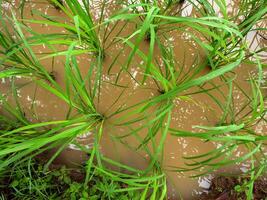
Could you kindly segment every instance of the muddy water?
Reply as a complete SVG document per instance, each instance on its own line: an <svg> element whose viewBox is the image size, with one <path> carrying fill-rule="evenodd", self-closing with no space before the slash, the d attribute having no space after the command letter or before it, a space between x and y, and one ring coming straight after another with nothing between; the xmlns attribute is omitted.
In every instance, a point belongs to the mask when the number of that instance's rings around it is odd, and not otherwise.
<svg viewBox="0 0 267 200"><path fill-rule="evenodd" d="M114 83L118 73L127 60L130 50L126 48L120 55L118 60L112 69L108 71L110 65L122 47L119 43L111 47L107 50L106 57L103 64L103 81L99 101L95 101L98 112L106 116L110 115L122 105L129 107L159 94L158 88L152 79L149 78L144 85L140 85L143 75L144 62L138 56L134 57L133 61L130 67L130 73L122 72L117 84L124 86L123 88L112 85ZM191 199L208 186L211 175L197 179L188 178L188 176L194 174L181 174L168 170L172 167L183 167L185 161L182 157L206 152L220 145L216 143L203 142L197 139L192 139L176 137L168 135L165 142L162 166L168 178L170 195L170 199L179 199L179 195L186 199ZM101 147L102 153L106 156L131 166L143 169L148 165L148 156L146 152L134 150L140 143L135 136L129 136L120 142L115 138L129 133L129 127L117 124L124 120L123 116L129 112L128 110L120 114L113 116L105 122ZM180 99L176 99L174 103L174 108L172 112L171 127L173 128L190 131L194 125L213 126L217 124L221 116L221 111L211 98L203 94L192 95L191 100ZM19 79L15 82L22 87L18 91L19 95L19 99L26 111L26 115L31 119L33 112L38 114L31 120L38 121L64 119L68 110L68 106L56 97L31 83L24 85L28 81L24 79ZM202 52L199 51L197 46L186 33L171 32L168 41L173 45L176 59L180 65L184 65L186 71L192 67L195 57L202 57ZM49 70L55 73L56 81L64 88L64 57L60 57L53 60L48 58L41 63ZM30 10L35 9L53 16L64 17L64 14L55 9L50 5L45 2L35 2L27 3L25 9L25 18L39 18L32 16ZM76 150L74 146L70 146L59 157L57 161L61 163L65 163L69 164L73 163L78 164L85 160L86 156L81 152ZM237 78L235 83L244 88L249 88L247 81L250 73L255 74L256 70L253 66L243 65L236 69ZM240 110L246 102L246 98L238 88L234 86L233 96L235 104L236 111ZM78 61L80 68L82 74L86 74L93 60L89 55L78 56ZM29 24L33 29L39 33L64 31L57 28L44 25ZM10 80L2 80L0 88L2 92L7 92L10 88ZM99 18L98 12L101 6L98 0L93 3L95 18ZM92 137L81 137L77 140L86 145L92 144ZM134 27L128 26L121 34L125 37L134 31ZM35 47L35 52L41 54L49 51L48 47ZM131 125L131 129L136 129L147 123L147 121L142 121ZM146 53L149 47L149 42L143 42L140 49ZM147 129L143 129L137 132L139 138L144 138L147 133ZM223 101L223 97L217 90L210 93L218 99ZM267 125L264 123L258 125L257 129L263 132ZM193 11L188 8L181 13L184 15L190 15ZM217 85L223 83L219 78L212 82ZM146 114L151 115L157 108L151 108ZM111 7L105 15L110 15L115 8ZM155 58L159 58L159 50L155 48ZM228 90L225 86L220 89L226 94ZM135 119L136 115L127 118L127 120ZM212 85L208 83L203 87L208 88ZM160 137L160 132L156 138L157 144ZM205 69L201 73L206 74L209 69ZM192 91L186 91L189 93L195 91L195 87ZM62 51L65 47L59 47ZM237 151L237 155L243 153ZM118 101L117 96L121 96Z"/></svg>

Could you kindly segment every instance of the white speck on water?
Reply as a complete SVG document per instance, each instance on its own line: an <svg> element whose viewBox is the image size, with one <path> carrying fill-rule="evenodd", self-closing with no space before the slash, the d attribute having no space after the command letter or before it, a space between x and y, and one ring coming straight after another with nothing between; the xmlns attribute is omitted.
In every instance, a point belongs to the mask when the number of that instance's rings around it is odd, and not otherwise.
<svg viewBox="0 0 267 200"><path fill-rule="evenodd" d="M31 101L33 100L29 97L31 96L28 96L26 97L27 101Z"/></svg>

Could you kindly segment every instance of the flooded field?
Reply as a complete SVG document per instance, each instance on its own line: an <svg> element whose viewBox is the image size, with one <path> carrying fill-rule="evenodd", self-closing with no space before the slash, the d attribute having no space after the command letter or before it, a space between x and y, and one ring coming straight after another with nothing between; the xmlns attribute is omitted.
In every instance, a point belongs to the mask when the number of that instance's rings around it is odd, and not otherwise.
<svg viewBox="0 0 267 200"><path fill-rule="evenodd" d="M131 54L133 48L130 44L135 42L134 36L124 40L137 30L137 26L135 22L114 21L115 26L106 27L110 32L99 26L99 33L105 40L105 53L103 61L98 61L92 53L79 53L77 48L76 60L81 78L86 81L86 86L91 92L95 83L98 91L93 101L96 111L105 117L100 144L100 150L103 156L128 166L145 171L156 156L163 172L166 176L168 189L168 199L198 199L198 195L206 191L210 186L211 179L218 174L225 172L238 174L249 170L252 164L250 160L245 160L235 165L222 167L195 178L189 177L202 173L206 170L202 167L186 172L180 172L176 170L190 167L190 163L198 162L197 158L189 160L184 157L196 156L218 149L223 145L224 140L218 141L195 137L184 137L174 134L179 130L196 134L210 130L201 127L210 127L223 126L233 123L239 124L247 123L250 114L254 112L251 97L257 93L251 79L258 76L259 70L256 64L243 62L224 77L217 77L187 88L185 82L191 78L197 79L210 73L212 69L205 61L207 57L205 51L194 37L199 34L196 30L178 25L178 29L162 25L157 31L160 36L153 46L151 72L147 71L147 57L141 56L151 54L152 35L141 41L135 54ZM2 78L0 88L1 93L7 96L8 101L11 105L19 101L27 118L33 123L57 120L64 120L70 116L78 116L79 110L71 109L68 103L28 78L19 75L12 78ZM62 11L47 1L27 1L23 6L23 20L33 33L25 30L25 36L42 35L57 33L65 34L67 30L61 27L53 26L53 19L77 25ZM51 53L52 49L46 43L32 46L34 52L42 65L53 77L58 86L64 89L68 87L66 64L66 54L45 57ZM55 162L72 166L80 165L88 160L88 154L81 150L77 143L90 150L95 142L94 136L100 127L96 128L78 135L75 140L58 155ZM91 14L96 21L101 18L108 19L121 9L126 9L129 2L118 3L120 1L91 1ZM264 113L248 126L258 134L265 136L267 129L266 115L267 77L266 67L262 67L262 99L258 103L265 103ZM266 32L259 32L255 30L250 32L245 38L251 52L266 47ZM199 16L200 12L189 2L185 1L176 5L171 12L178 16L188 17ZM17 19L21 19L20 1L16 1L12 7L12 3L2 3L2 10L11 17L11 10L15 16L16 7L20 12L16 12ZM155 98L173 91L178 86L184 86L177 97L156 102ZM238 148L234 148L231 155L231 159L236 159L248 153L247 144L241 144ZM230 16L235 16L239 11L239 1L228 1L227 11ZM57 52L64 52L71 48L62 41L56 42L51 40L50 43ZM164 85L158 78L160 74L170 79L170 85ZM262 61L266 63L267 55L265 50L250 60L260 57ZM16 85L17 101L12 94L12 86ZM217 4L213 2L215 11L223 15ZM217 155L217 162L224 161L224 157ZM49 19L42 15L50 16L51 20L46 24L42 21ZM266 27L266 23L262 22L256 26ZM164 44L163 48L158 46L157 42ZM205 41L204 35L200 35L200 39ZM0 112L5 114L4 108L0 108ZM173 71L165 70L171 66ZM85 48L80 43L81 51ZM106 7L101 15L103 5ZM48 150L52 155L54 150ZM206 167L213 166L208 163ZM128 59L132 55L130 63ZM169 127L166 131L167 122Z"/></svg>

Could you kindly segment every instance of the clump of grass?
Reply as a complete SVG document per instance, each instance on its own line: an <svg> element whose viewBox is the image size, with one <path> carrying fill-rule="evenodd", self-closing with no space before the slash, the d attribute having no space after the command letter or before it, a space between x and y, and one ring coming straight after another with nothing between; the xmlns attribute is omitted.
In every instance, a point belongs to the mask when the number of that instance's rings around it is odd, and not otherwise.
<svg viewBox="0 0 267 200"><path fill-rule="evenodd" d="M47 70L42 66L38 60L25 36L22 31L21 24L16 20L8 19L4 19L1 11L0 21L3 28L0 32L0 66L1 64L0 78L3 78L11 76L25 76L30 77L32 76L36 78L43 79L50 81L52 78ZM11 30L7 28L9 24L11 24L14 23L14 26L11 27Z"/></svg>
<svg viewBox="0 0 267 200"><path fill-rule="evenodd" d="M167 198L166 176L162 169L165 144L168 134L178 137L190 137L222 144L218 148L203 154L185 157L187 167L172 169L179 172L197 171L197 177L236 163L250 162L251 166L248 172L251 181L238 189L246 191L248 199L252 199L253 184L256 178L265 171L266 159L264 152L266 137L255 131L255 125L266 116L265 102L266 98L262 92L263 66L256 52L250 52L256 59L258 70L257 78L250 77L251 97L246 90L237 86L247 98L248 102L241 110L250 109L247 113L236 112L232 96L236 75L234 71L247 57L247 47L242 40L258 21L263 19L266 12L265 1L258 1L254 10L250 7L256 1L242 2L243 8L235 19L228 15L225 2L216 1L223 16L216 16L215 10L208 1L198 1L200 8L193 2L189 1L202 16L198 18L177 16L173 10L181 1L150 1L132 2L129 7L121 10L105 20L104 13L107 1L103 2L99 20L96 22L92 15L89 0L83 0L82 2L67 0L62 4L58 1L53 0L54 4L68 16L67 23L56 17L47 15L35 10L34 13L44 18L44 20L24 20L24 22L43 24L59 27L66 30L66 34L51 34L43 35L35 32L21 23L13 14L15 39L5 28L1 30L0 39L1 48L0 52L2 56L0 78L12 77L11 92L15 102L15 106L6 101L7 94L1 94L1 104L7 115L0 115L0 162L1 175L12 166L12 170L7 172L7 177L12 180L8 186L16 198L42 198L49 196L64 198L68 195L72 198L109 199L163 199ZM135 56L139 56L145 63L142 70L144 75L140 85L144 85L148 79L153 79L160 94L127 107L121 106L107 117L100 114L96 105L100 98L105 50L116 43L128 46L131 51L124 65L120 66L120 71L128 71ZM69 108L65 119L58 121L30 122L19 102L14 79L18 75L31 76L31 81L61 99ZM207 94L222 111L221 119L213 126L194 126L198 131L184 131L171 127L175 98L187 99L198 93ZM115 128L123 126L128 128L128 132L114 138L134 151L144 151L148 156L148 166L143 170L135 169L105 157L101 152L100 147L103 134L103 126L107 119L116 115L123 115L111 125ZM166 39L166 32L173 30L187 33L206 54L207 60L203 61L197 57L191 66L186 68L182 62L177 61L171 47L163 45L162 39ZM55 159L69 144L75 144L90 157L81 167L84 176L82 183L71 182L65 168L59 172L47 171ZM54 79L53 74L46 71L39 61L65 55L64 72L64 86L59 85ZM82 74L76 55L94 53L95 58L87 72ZM75 137L93 131L94 143L92 148L88 149L77 142ZM42 153L56 148L56 153L42 166L31 161ZM47 45L53 52L37 58L31 47L35 45ZM121 37L121 32L129 22L135 24L137 29L127 37ZM221 86L211 82L215 78L220 79L228 88L228 96L220 90ZM129 136L133 137L138 141L138 145L133 147L122 140ZM121 21L125 23L107 46L108 39ZM149 38L149 53L143 52L140 47L143 41ZM237 157L233 156L239 147L245 147L248 153ZM216 89L223 97L223 101L209 93ZM63 45L68 48L58 53L54 45ZM207 65L214 69L202 75L199 74ZM235 20L242 15L246 17L243 23L235 24ZM155 58L155 48L159 49L162 62ZM110 165L117 167L121 171L114 171L109 168ZM209 83L214 87L205 90L205 83ZM55 186L50 181L55 179L61 181ZM110 32L107 31L111 23L115 23ZM27 177L21 182L15 181L20 177ZM56 192L59 188L64 190L63 195ZM25 37L24 31L31 33L30 37ZM5 20L1 14L1 23L6 24ZM141 137L140 132L145 130L146 134ZM32 183L31 189L25 186ZM115 57L113 64L120 58ZM119 80L120 72L115 79ZM160 28L164 33L159 34ZM137 10L141 7L142 11Z"/></svg>
<svg viewBox="0 0 267 200"><path fill-rule="evenodd" d="M64 166L60 167L56 165L50 167L50 169L45 169L43 166L42 161L34 159L34 160L29 159L26 162L19 166L15 165L1 175L0 179L1 195L6 199L45 199L49 198L58 199L100 199L102 198L113 199L117 198L122 199L137 199L145 196L148 198L153 195L144 193L139 189L146 186L146 183L149 187L149 178L137 181L138 177L111 172L111 170L107 171L101 168L94 166L90 174L90 179L86 185L85 182L85 174L86 176L85 167L81 166L75 169L69 169Z"/></svg>
<svg viewBox="0 0 267 200"><path fill-rule="evenodd" d="M136 13L142 23L145 22L146 14L144 13L148 13L150 9L153 9L153 7L157 7L157 12L153 13L155 14L167 16L180 16L182 10L182 6L181 5L185 2L182 0L168 0L164 1L144 0L140 0L142 1L136 0L138 1L122 2L122 4L123 2L127 8L128 6L130 10L131 8L131 13ZM165 33L172 30L172 28L165 27L161 22L165 20L163 19L157 18L153 18L150 23L156 25L155 29L155 33L159 35L160 34ZM150 41L151 39L151 32L148 30L145 35L145 40Z"/></svg>
<svg viewBox="0 0 267 200"><path fill-rule="evenodd" d="M146 61L146 67L145 75L150 71L151 65L153 61L153 53L155 48L156 42L162 39L156 32L159 28L160 25L166 27L165 30L175 30L184 32L188 34L205 52L207 56L209 63L213 69L217 68L218 63L213 64L214 58L212 57L217 56L222 57L228 61L220 64L223 65L236 62L242 54L245 49L241 48L237 51L233 52L234 59L229 59L222 55L220 48L229 48L226 44L230 41L232 46L238 38L242 38L242 34L240 33L237 26L228 20L217 17L207 17L199 18L175 16L164 15L160 13L160 9L157 5L149 6L151 5L144 4L148 9L141 13L137 14L129 13L131 9L140 6L134 4L128 8L124 9L121 13L114 15L110 20L115 20L126 19L135 21L137 17L143 16L144 20L135 32L128 37L123 39L124 43L129 44L129 39L135 38L134 45L130 54L126 63L126 69L128 69L133 58L137 51L140 46L141 42L146 38L149 32L150 43ZM227 39L221 36L223 35L227 35ZM213 45L212 41L216 41ZM160 21L156 23L153 21ZM200 37L204 37L201 40Z"/></svg>
<svg viewBox="0 0 267 200"><path fill-rule="evenodd" d="M105 57L105 51L111 46L116 43L116 39L111 39L109 42L109 39L114 31L118 25L118 23L113 24L107 24L103 25L105 17L105 11L108 4L104 1L99 14L100 15L98 19L94 19L92 13L90 2L88 0L79 2L77 1L72 1L68 0L64 2L64 5L56 0L52 0L53 4L55 4L66 16L69 20L57 18L59 17L49 16L36 10L33 13L44 18L44 20L24 20L31 23L44 24L48 24L49 26L60 27L66 30L68 32L64 34L48 34L47 36L49 43L54 44L58 44L59 40L61 45L69 45L74 42L77 42L75 47L77 50L81 50L80 53L85 53L84 50L94 55L98 58L99 56L102 61ZM125 26L124 24L115 35L114 38L120 34ZM61 40L57 38L61 36Z"/></svg>
<svg viewBox="0 0 267 200"><path fill-rule="evenodd" d="M35 199L58 198L63 199L71 197L72 199L81 198L90 198L95 199L102 198L141 199L139 198L163 199L166 195L166 176L160 171L151 172L146 176L143 171L126 166L104 157L100 152L99 143L101 140L103 122L95 134L94 145L92 149L87 149L80 145L81 150L87 153L91 156L85 163L78 168L71 170L67 168L53 169L52 161L56 158L63 149L73 141L76 135L90 129L88 119L83 123L76 118L77 125L73 121L69 123L70 127L64 121L40 123L35 124L14 126L11 123L12 128L7 128L1 129L1 144L3 148L0 153L2 162L1 165L0 187L6 188L0 192L6 198L11 198L18 199L22 198ZM56 147L60 149L44 164L36 162L36 156L47 150ZM113 171L104 165L113 165L119 168L123 171L127 170L127 173ZM12 149L12 136L17 138ZM77 177L79 173L79 180L72 179ZM95 129L96 124L92 125Z"/></svg>
<svg viewBox="0 0 267 200"><path fill-rule="evenodd" d="M197 4L190 1L195 9L197 10L199 15L202 16L216 17L221 14L223 19L236 24L240 32L239 37L230 37L233 35L229 32L221 32L220 30L211 28L210 26L210 30L219 35L220 35L220 39L212 38L207 39L210 41L210 45L213 49L208 55L209 65L211 69L215 69L225 64L225 63L234 62L236 58L242 50L247 50L247 45L244 39L248 34L249 32L258 30L254 28L256 24L265 19L267 11L266 7L267 5L266 1L255 1L253 0L249 1L245 0L239 2L240 9L239 9L237 14L229 14L227 10L227 6L226 2L220 2L216 1L211 3L212 2L206 1L197 1ZM248 58L253 56L249 50L247 56L243 59ZM257 52L265 51L265 48L260 48ZM219 8L219 11L215 11L215 7L214 4Z"/></svg>
<svg viewBox="0 0 267 200"><path fill-rule="evenodd" d="M241 89L241 91L247 100L242 107L238 110L235 109L235 105L232 99L233 87L233 79L228 77L227 82L229 86L229 92L228 96L225 96L226 105L221 104L221 102L215 99L219 107L222 109L223 113L220 121L216 127L195 126L196 129L203 130L198 132L192 132L170 129L171 133L176 136L200 138L204 141L208 141L219 142L220 146L215 149L203 154L185 157L187 168L178 169L178 171L196 171L196 177L206 174L223 167L224 166L235 165L238 163L251 163L247 173L250 178L250 181L239 189L243 191L246 190L248 200L249 199L253 199L253 182L267 170L265 169L266 163L266 156L264 153L264 141L267 137L256 131L255 127L259 122L263 121L266 114L266 111L264 103L266 97L262 93L260 85L262 84L262 66L258 59L259 74L257 79L253 78L249 80L252 92L252 96L247 95L247 91ZM236 157L235 155L240 147L244 148L245 153ZM206 93L212 98L215 98L213 96Z"/></svg>

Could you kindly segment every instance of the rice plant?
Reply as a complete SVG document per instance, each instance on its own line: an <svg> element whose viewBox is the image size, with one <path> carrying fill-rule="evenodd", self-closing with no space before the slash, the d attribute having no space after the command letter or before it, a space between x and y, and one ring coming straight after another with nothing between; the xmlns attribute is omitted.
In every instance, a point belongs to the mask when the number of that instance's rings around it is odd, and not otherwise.
<svg viewBox="0 0 267 200"><path fill-rule="evenodd" d="M51 171L47 169L49 162L45 165L37 165L36 163L32 164L32 159L28 160L28 155L25 159L15 160L23 156L22 149L11 155L16 155L9 163L9 169L5 168L5 173L1 174L1 187L5 187L8 192L3 194L17 198L27 197L31 199L39 198L43 199L52 197L59 198L66 198L68 194L73 197L81 195L87 197L93 198L106 196L108 198L114 198L118 195L125 196L130 195L136 197L140 195L144 196L149 195L147 192L139 193L139 190L145 187L151 187L151 181L155 180L156 181L165 177L162 175L156 176L153 178L141 179L136 176L119 173L104 168L103 165L95 166L93 162L94 157L100 155L97 149L97 145L95 145L93 149L88 152L91 156L87 163L80 169L81 173L85 176L84 180L79 180L85 182L73 182L68 174L70 170L64 168L58 171L53 170ZM25 134L33 134L35 131L31 131L33 128L47 126L52 124L56 124L56 122L52 123L42 123L33 125L30 127L25 126L18 129L20 130L16 130L11 134L16 134L17 138L20 133L21 135L21 139L26 139ZM31 157L49 148L39 148L38 147L29 149L28 153L35 151ZM89 193L88 187L91 183L96 188ZM61 138L57 145L64 145L64 140ZM122 189L117 187L121 187L126 184L129 188ZM5 156L5 161L2 166L4 166L9 159ZM2 182L5 180L11 181L8 186L9 190L7 187L7 182ZM59 189L65 191L61 194L57 194ZM113 184L113 190L109 190L110 186L109 184ZM20 142L27 146L25 140ZM38 130L39 135L44 133L40 130ZM44 138L50 143L49 137ZM34 137L35 144L38 139ZM126 170L132 170L128 166ZM22 179L22 181L18 182L18 178ZM6 130L3 137L6 137ZM109 160L102 159L107 162L109 162ZM76 124L71 123L73 127ZM17 143L19 147L22 144ZM35 176L35 180L31 179ZM75 186L76 190L72 190ZM11 162L16 160L17 162ZM124 167L121 164L120 167ZM116 182L120 184L118 186Z"/></svg>
<svg viewBox="0 0 267 200"><path fill-rule="evenodd" d="M197 2L189 1L198 12L199 16L207 16L216 17L219 15L221 15L223 19L228 20L236 24L242 36L230 39L231 34L227 32L218 32L218 29L212 29L216 34L220 34L222 40L218 40L215 38L209 38L210 44L214 49L209 53L208 57L211 69L215 69L228 62L234 61L238 55L241 49L246 49L247 43L243 40L248 34L250 32L257 31L256 25L265 19L267 10L266 9L267 2L265 0L261 1L248 1L240 1L239 4L240 8L237 13L230 13L227 10L227 5L226 1L216 1L212 2L206 1L195 1ZM265 47L257 50L258 53L266 50ZM249 50L246 58L253 56ZM220 10L215 10L216 5ZM224 43L221 42L223 39Z"/></svg>
<svg viewBox="0 0 267 200"><path fill-rule="evenodd" d="M1 67L1 73L0 78L4 78L12 75L13 76L17 75L20 76L26 76L28 77L34 75L34 77L51 81L52 77L52 71L50 72L48 71L41 65L33 51L29 43L26 39L24 34L22 30L21 24L16 20L9 19L3 18L3 14L1 10L0 18L2 29L1 27L0 34L0 51L1 59L0 63ZM14 23L14 26L12 26L12 30L8 29L9 24Z"/></svg>
<svg viewBox="0 0 267 200"><path fill-rule="evenodd" d="M123 1L119 3L122 3L125 7L129 7L130 10L131 8L131 12L136 13L141 21L144 22L146 17L147 16L143 13L148 13L150 9L154 8L152 7L157 7L157 12L156 10L154 14L156 14L168 16L174 16L181 15L183 1L179 1L179 0L175 1L169 0L171 1L163 1L145 0L141 0L141 1L137 0L138 1L134 0L126 2ZM163 25L161 27L161 21L165 21L163 19L157 18L153 18L152 20L151 18L151 23L157 25L154 30L154 32L158 35L171 30L173 29L169 28L169 29ZM145 35L145 40L151 41L151 33L148 29Z"/></svg>
<svg viewBox="0 0 267 200"><path fill-rule="evenodd" d="M161 15L160 9L157 5L143 4L142 5L148 8L141 13L136 14L134 13L129 13L130 10L139 6L139 4L134 4L122 10L122 12L111 17L110 21L125 19L136 21L136 18L143 16L144 19L140 26L137 22L138 30L123 40L126 44L130 39L135 38L134 47L131 47L132 51L126 63L126 69L128 69L132 59L139 47L141 43L149 33L150 43L146 65L147 67L146 72L150 71L150 67L153 60L153 54L156 42L162 39L156 31L162 26L165 26L163 35L172 30L180 31L188 34L203 50L206 54L210 66L215 70L217 65L223 65L227 63L234 62L241 56L245 48L241 47L237 50L233 52L233 56L236 59L229 59L230 56L226 57L221 54L222 50L231 48L228 44L234 45L236 41L243 38L242 34L239 31L237 26L229 20L220 18L215 16L198 18L167 15ZM218 56L228 61L226 62L214 63L214 56Z"/></svg>
<svg viewBox="0 0 267 200"><path fill-rule="evenodd" d="M13 97L18 106L15 110L6 100L5 96L1 94L2 105L5 111L10 113L12 118L5 120L9 121L13 118L18 119L21 123L21 128L14 129L15 127L1 135L2 151L1 157L6 161L2 162L1 168L7 167L10 164L24 158L25 156L29 156L34 152L38 154L50 148L62 146L61 152L72 140L74 140L78 134L85 134L92 130L101 123L103 122L103 116L97 112L93 100L96 95L98 88L98 82L91 87L91 94L85 86L86 79L82 79L79 69L77 67L77 60L70 55L67 58L65 66L66 70L66 87L65 89L60 86L55 81L49 82L39 79L34 80L37 84L61 99L69 105L69 110L66 114L66 120L36 123L37 124L31 123L26 118L22 107L20 107L18 97L16 92L17 88L13 88ZM16 76L16 74L9 74L8 77ZM11 150L11 146L17 147ZM14 137L18 138L12 142ZM91 75L91 71L88 72L89 76ZM38 145L33 145L38 141Z"/></svg>
<svg viewBox="0 0 267 200"><path fill-rule="evenodd" d="M22 16L20 20L11 10L11 16L4 16L1 11L0 48L0 78L9 78L10 87L8 91L0 93L1 110L0 119L0 186L9 190L0 194L3 198L26 199L68 198L78 199L165 199L170 198L167 173L171 171L180 172L190 172L192 177L199 177L216 172L227 167L249 162L248 172L241 175L248 177L247 182L235 188L246 193L247 199L253 199L253 182L266 172L266 135L257 130L257 125L266 121L266 95L264 89L265 65L259 53L264 53L265 48L252 51L245 40L249 33L255 31L265 31L265 28L256 28L266 17L266 0L241 0L238 14L228 13L226 1L186 1L195 11L189 16L182 16L184 1L118 1L111 16L106 15L110 5L107 1L101 1L99 17L94 15L92 2L88 0L76 1L67 0L63 1L49 0L58 10L63 12L66 19L52 16L32 7L31 12L40 19L24 19L23 12L28 1L23 1L19 11ZM30 116L25 113L27 109L21 102L17 91L23 86L17 84L16 76L26 77L29 82L60 99L60 103L67 105L68 109L63 119L57 120L46 119L41 121L37 118L38 114L33 111ZM219 115L217 123L212 126L194 125L191 130L180 129L171 121L176 110L175 99L188 99L198 102L198 94L204 95L212 101L216 107L214 112ZM184 156L184 166L164 166L166 143L169 134L175 138L190 138L215 144L216 148L204 153ZM108 136L128 149L141 155L148 164L141 170L112 159L104 155L101 148L102 136ZM69 169L51 170L55 160L69 145L74 145L88 157L77 167L83 178L79 182L73 181L68 173ZM176 58L175 49L167 37L181 32L190 38L187 42L194 42L197 55L189 57L191 65L187 66L183 61ZM121 93L112 103L111 107L120 103L114 111L110 108L102 114L99 109L104 75L111 76L110 72L113 66L119 67L112 80L104 82L121 89ZM128 105L127 100L133 97L127 91L131 86L119 85L125 72L140 89L152 89L154 93L150 97ZM41 63L43 60L63 58L63 83L58 83L52 72L47 70ZM238 84L238 70L248 63L257 70L255 74L250 73L245 86ZM36 24L46 24L50 27L57 27L66 32L42 34L26 25L29 23ZM90 148L79 143L77 137L90 133L95 141ZM82 72L78 56L88 56L93 55L86 72ZM234 87L246 98L241 108L237 109L234 98ZM145 64L141 66L141 80L135 78L131 71L139 60ZM33 48L44 45L51 51L37 56ZM50 150L57 150L43 163L37 159ZM112 53L108 51L117 44L121 48ZM105 132L106 123L116 134ZM111 63L105 63L105 57L110 53ZM131 32L125 35L123 31L128 28ZM104 70L105 64L109 64L110 68ZM243 153L237 154L240 148L244 149ZM122 60L122 54L126 54L126 59ZM133 142L128 142L128 138L134 138ZM120 98L126 93L126 100ZM207 66L213 70L206 70ZM214 95L216 91L220 96Z"/></svg>
<svg viewBox="0 0 267 200"><path fill-rule="evenodd" d="M63 28L68 32L64 33L57 33L55 39L55 34L47 35L49 38L49 43L54 44L69 45L70 43L77 42L75 47L78 51L81 50L80 54L81 53L89 52L97 57L99 56L104 60L106 48L107 49L116 42L115 37L120 34L125 26L119 27L119 31L114 32L119 23L111 24L107 24L103 27L103 22L105 19L105 12L107 8L108 4L106 1L103 1L99 15L97 19L93 18L91 7L91 2L88 0L79 2L77 1L70 1L68 0L63 3L56 0L50 1L60 10L64 12L68 20L64 19L61 19L57 17L49 16L36 10L33 11L34 15L41 16L45 20L30 20L26 19L23 21L27 22L39 24L46 24L50 26L59 27ZM116 34L113 39L109 39L113 33ZM60 36L61 40L57 37Z"/></svg>
<svg viewBox="0 0 267 200"><path fill-rule="evenodd" d="M265 168L266 164L265 146L264 141L266 136L259 132L256 127L260 122L265 121L266 109L264 104L266 97L262 92L260 85L262 84L262 66L258 59L258 67L259 73L257 79L251 77L249 81L252 92L252 96L248 96L246 91L241 89L243 95L247 98L243 105L240 109L236 110L235 105L232 99L233 87L233 80L228 81L229 87L229 94L225 98L226 106L217 101L219 107L222 108L223 113L220 121L216 127L195 126L196 132L191 132L180 130L170 129L171 133L176 136L200 138L204 141L215 142L220 144L214 150L198 155L184 157L186 160L185 164L188 167L176 169L181 172L190 171L196 171L195 176L200 176L211 172L224 166L235 165L238 163L249 163L249 169L243 176L250 176L250 181L244 184L240 189L240 191L246 191L247 197L249 199L253 199L253 184L256 179L255 176L258 177L264 174L266 170ZM242 147L244 152L240 155L236 156L236 152L240 151L240 147ZM207 93L211 98L215 98L213 96Z"/></svg>

